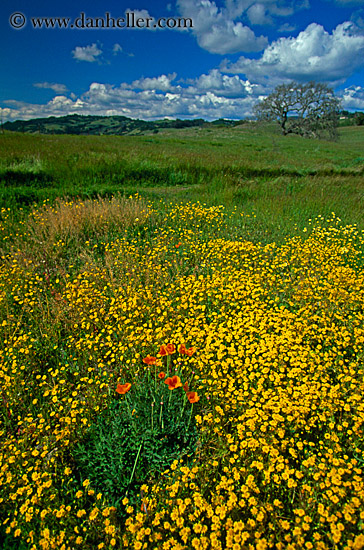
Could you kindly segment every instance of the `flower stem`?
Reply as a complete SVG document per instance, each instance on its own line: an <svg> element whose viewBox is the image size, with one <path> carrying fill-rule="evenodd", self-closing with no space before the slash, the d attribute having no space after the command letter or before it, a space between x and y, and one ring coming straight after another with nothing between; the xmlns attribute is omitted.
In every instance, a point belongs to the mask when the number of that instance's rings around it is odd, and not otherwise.
<svg viewBox="0 0 364 550"><path fill-rule="evenodd" d="M193 402L191 405L191 409L190 413L189 420L187 428L188 431L190 423L193 409Z"/></svg>
<svg viewBox="0 0 364 550"><path fill-rule="evenodd" d="M134 420L133 419L133 415L130 405L129 401L128 396L125 396L125 401L127 405L129 412L132 424L135 430Z"/></svg>
<svg viewBox="0 0 364 550"><path fill-rule="evenodd" d="M159 423L161 426L163 431L164 428L164 425L162 415L163 401L161 401L160 413L159 418Z"/></svg>
<svg viewBox="0 0 364 550"><path fill-rule="evenodd" d="M130 485L131 482L133 478L137 463L137 461L138 461L142 446L143 446L143 440L142 443L141 443L135 460L132 472L129 481L128 485Z"/></svg>
<svg viewBox="0 0 364 550"><path fill-rule="evenodd" d="M187 400L187 396L185 392L184 399L182 410L180 416L180 420L181 420L183 415Z"/></svg>
<svg viewBox="0 0 364 550"><path fill-rule="evenodd" d="M173 390L169 390L170 394L169 392L168 407L168 411L170 408L170 404L172 396L172 394Z"/></svg>

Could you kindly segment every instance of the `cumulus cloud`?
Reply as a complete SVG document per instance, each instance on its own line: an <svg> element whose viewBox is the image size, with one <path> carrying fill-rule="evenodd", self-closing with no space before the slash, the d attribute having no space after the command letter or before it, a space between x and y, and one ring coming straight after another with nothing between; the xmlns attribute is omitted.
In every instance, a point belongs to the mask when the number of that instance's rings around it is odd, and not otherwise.
<svg viewBox="0 0 364 550"><path fill-rule="evenodd" d="M93 62L97 61L99 56L102 54L102 50L97 47L96 43L92 43L94 44L85 47L77 46L72 52L73 58L79 61Z"/></svg>
<svg viewBox="0 0 364 550"><path fill-rule="evenodd" d="M239 119L251 115L253 106L258 98L266 90L261 86L255 85L236 76L223 75L216 68L208 73L187 81L178 83L174 82L177 74L163 75L153 78L142 78L130 84L122 83L119 87L97 82L92 83L87 91L79 97L60 95L44 105L31 104L15 101L6 101L7 108L2 110L4 119L28 119L37 117L58 116L70 114L119 115L150 120L167 117L172 118L191 118L202 117L209 120L223 117Z"/></svg>
<svg viewBox="0 0 364 550"><path fill-rule="evenodd" d="M135 23L138 19L142 19L144 21L141 28L145 28L151 31L155 31L163 29L162 27L158 27L158 25L155 26L156 22L155 18L149 14L148 10L144 9L140 10L136 9L132 9L128 8L125 12L125 14L129 13L133 13Z"/></svg>
<svg viewBox="0 0 364 550"><path fill-rule="evenodd" d="M271 16L267 12L266 7L261 3L256 3L251 6L247 11L247 13L250 23L254 25L269 25L273 24L273 20Z"/></svg>
<svg viewBox="0 0 364 550"><path fill-rule="evenodd" d="M96 111L102 106L114 114L122 114L133 118L152 119L167 117L178 118L187 118L202 117L208 119L214 119L222 117L240 118L250 115L256 99L253 94L245 94L239 97L227 97L218 91L205 90L201 89L201 84L197 81L188 87L176 86L174 91L159 92L155 90L148 89L140 91L133 90L122 87L117 88L109 85L94 83L82 98L87 103L87 108Z"/></svg>
<svg viewBox="0 0 364 550"><path fill-rule="evenodd" d="M208 120L223 118L239 119L251 116L255 102L271 92L271 82L265 83L243 78L237 74L229 76L216 68L193 79L184 80L178 79L176 73L151 77L141 78L130 83L123 82L118 86L94 81L81 96L60 94L45 104L32 104L13 100L5 101L5 107L0 112L4 120L26 119L51 116L60 116L69 114L98 115L103 116L120 115L147 120L165 118L204 118ZM343 102L343 108L350 110L364 110L364 87L352 86L338 92Z"/></svg>
<svg viewBox="0 0 364 550"><path fill-rule="evenodd" d="M245 51L246 52L259 51L263 49L267 43L267 38L263 36L256 36L252 30L240 21L236 21L243 13L248 8L251 3L243 0L236 2L229 0L225 8L218 8L214 1L206 0L178 0L177 5L182 16L191 18L193 21L193 27L192 31L195 36L200 47L212 53L220 54L233 53Z"/></svg>
<svg viewBox="0 0 364 550"><path fill-rule="evenodd" d="M187 82L191 85L185 90L185 94L192 94L197 95L211 92L218 96L229 98L254 98L265 91L263 87L259 85L250 83L249 80L242 80L236 75L232 77L221 73L218 69L213 69L207 74L203 74L197 78Z"/></svg>
<svg viewBox="0 0 364 550"><path fill-rule="evenodd" d="M51 101L43 105L34 104L13 100L8 100L3 102L10 106L1 110L4 117L10 120L19 119L26 120L37 117L56 116L60 116L77 113L83 108L83 101L79 99L73 100L63 95L54 97Z"/></svg>
<svg viewBox="0 0 364 550"><path fill-rule="evenodd" d="M174 88L172 81L176 79L177 73L166 75L162 75L158 77L151 78L149 77L136 80L131 84L130 88L138 88L144 90L151 90L172 91Z"/></svg>
<svg viewBox="0 0 364 550"><path fill-rule="evenodd" d="M64 84L54 83L44 82L40 82L38 83L34 83L33 86L37 88L46 89L50 89L57 93L64 93L68 91L66 86Z"/></svg>
<svg viewBox="0 0 364 550"><path fill-rule="evenodd" d="M256 25L265 26L274 24L277 18L287 17L300 10L309 8L309 0L224 0L223 7L218 7L214 0L177 0L177 7L183 17L190 17L193 21L193 27L190 32L194 34L200 47L212 53L221 54L228 54L242 52L255 52L264 49L268 42L265 36L257 36L250 27Z"/></svg>
<svg viewBox="0 0 364 550"><path fill-rule="evenodd" d="M356 111L360 110L364 111L364 88L359 86L351 86L339 92L338 94L342 101L342 108L346 110L352 111Z"/></svg>
<svg viewBox="0 0 364 550"><path fill-rule="evenodd" d="M322 26L315 23L310 24L305 30L299 33L297 37L281 38L269 45L259 59L251 59L241 56L235 64L224 60L220 68L225 72L235 74L243 74L252 81L270 83L274 85L285 80L296 80L301 81L316 80L330 82L333 86L342 82L356 70L364 66L364 36L353 22L346 22L337 26L330 35Z"/></svg>
<svg viewBox="0 0 364 550"><path fill-rule="evenodd" d="M137 9L133 9L127 8L129 9L126 9L125 13L133 13L134 15L135 20L139 18L145 19L149 18L154 20L154 19L149 13L146 9L139 10Z"/></svg>

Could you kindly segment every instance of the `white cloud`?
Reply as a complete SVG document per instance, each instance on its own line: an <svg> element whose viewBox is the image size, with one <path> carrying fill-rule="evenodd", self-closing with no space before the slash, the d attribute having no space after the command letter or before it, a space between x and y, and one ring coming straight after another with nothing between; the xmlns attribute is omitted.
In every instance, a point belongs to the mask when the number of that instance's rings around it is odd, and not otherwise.
<svg viewBox="0 0 364 550"><path fill-rule="evenodd" d="M286 80L294 80L305 81L310 80L327 81L334 85L342 82L356 70L364 65L364 36L352 22L346 22L337 26L330 35L322 26L315 23L310 24L305 30L299 33L297 37L281 38L269 45L259 59L250 59L243 56L235 63L230 63L225 60L221 66L223 72L239 74L243 74L252 81L270 83L272 87L277 83Z"/></svg>
<svg viewBox="0 0 364 550"><path fill-rule="evenodd" d="M359 86L351 86L339 92L338 95L342 100L342 107L344 110L355 111L360 110L364 111L364 88Z"/></svg>
<svg viewBox="0 0 364 550"><path fill-rule="evenodd" d="M121 45L117 43L115 43L112 50L114 54L116 54L123 51L123 49Z"/></svg>
<svg viewBox="0 0 364 550"><path fill-rule="evenodd" d="M256 36L252 30L240 21L236 21L249 6L252 2L244 1L234 2L230 0L226 2L227 7L221 9L217 7L214 1L206 0L178 0L177 5L182 16L191 18L193 21L193 27L192 31L195 36L200 47L212 53L223 54L229 53L259 51L263 49L267 43L267 38L263 36Z"/></svg>
<svg viewBox="0 0 364 550"><path fill-rule="evenodd" d="M102 54L102 50L97 47L96 43L92 43L94 44L85 47L77 46L72 52L73 58L79 61L93 62L97 61L99 56Z"/></svg>
<svg viewBox="0 0 364 550"><path fill-rule="evenodd" d="M149 77L136 80L129 86L132 88L138 88L144 90L154 90L169 91L174 89L172 82L176 77L178 75L175 73L168 75L162 75L158 77L150 78Z"/></svg>
<svg viewBox="0 0 364 550"><path fill-rule="evenodd" d="M80 112L83 108L83 102L79 99L73 100L62 95L55 97L45 105L31 104L24 102L13 100L8 100L4 102L11 106L2 110L3 115L10 119L18 119L27 120L33 118L51 116L61 116Z"/></svg>
<svg viewBox="0 0 364 550"><path fill-rule="evenodd" d="M247 14L251 24L256 25L272 25L273 21L272 17L267 14L266 7L261 3L254 4L248 9Z"/></svg>
<svg viewBox="0 0 364 550"><path fill-rule="evenodd" d="M127 10L126 8L125 14L130 13L134 14L133 15L133 20L135 23L139 19L144 20L139 23L141 29L145 28L152 31L160 30L162 28L157 26L153 26L156 24L156 19L152 16L149 13L146 9L139 10L137 9L132 9L128 8Z"/></svg>
<svg viewBox="0 0 364 550"><path fill-rule="evenodd" d="M150 15L148 11L144 9L140 10L136 9L131 9L129 8L125 10L125 13L133 13L134 15L135 20L139 18L145 19L150 18L154 20L154 18Z"/></svg>
<svg viewBox="0 0 364 550"><path fill-rule="evenodd" d="M4 107L0 112L4 120L26 119L51 116L59 116L76 113L86 115L120 115L147 120L165 118L204 118L208 120L223 118L231 118L238 119L251 116L253 107L257 100L267 95L271 90L271 81L267 84L245 79L238 75L228 75L214 69L196 78L183 81L177 79L176 73L154 77L141 78L131 83L122 82L119 86L97 82L92 83L87 91L78 97L72 93L67 96L61 93L45 104L33 104L12 100L6 101ZM364 87L352 86L338 92L343 101L343 108L350 110L364 110Z"/></svg>
<svg viewBox="0 0 364 550"><path fill-rule="evenodd" d="M276 22L277 18L287 17L300 10L309 8L309 0L224 0L222 7L218 7L214 0L177 0L177 6L182 17L190 17L193 21L193 27L191 31L195 36L200 47L212 53L221 54L244 52L253 52L262 50L269 42L265 36L257 36L249 25L271 25Z"/></svg>
<svg viewBox="0 0 364 550"><path fill-rule="evenodd" d="M123 83L118 87L108 84L93 82L88 90L78 98L72 94L70 98L63 95L56 96L52 101L42 105L31 104L15 101L6 101L7 108L3 110L4 119L27 119L39 117L58 116L76 113L82 114L107 115L121 115L149 120L167 117L172 118L192 118L201 117L207 119L217 119L222 117L239 119L251 115L253 106L259 96L266 92L264 88L243 80L236 76L223 75L215 68L207 74L180 84L174 83L176 75L164 75L154 78L142 78L130 84Z"/></svg>
<svg viewBox="0 0 364 550"><path fill-rule="evenodd" d="M232 77L223 74L217 69L213 69L207 74L203 74L199 77L193 80L188 81L190 85L185 91L185 94L192 94L197 95L211 92L218 96L229 98L237 98L256 97L265 91L260 85L252 84L247 80L245 81L241 79L236 75Z"/></svg>
<svg viewBox="0 0 364 550"><path fill-rule="evenodd" d="M44 82L40 82L38 83L34 83L33 86L37 88L46 89L50 89L57 93L64 93L68 91L66 86L64 84L54 83Z"/></svg>
<svg viewBox="0 0 364 550"><path fill-rule="evenodd" d="M290 33L296 30L296 26L292 24L286 23L284 23L278 28L278 32L283 33Z"/></svg>

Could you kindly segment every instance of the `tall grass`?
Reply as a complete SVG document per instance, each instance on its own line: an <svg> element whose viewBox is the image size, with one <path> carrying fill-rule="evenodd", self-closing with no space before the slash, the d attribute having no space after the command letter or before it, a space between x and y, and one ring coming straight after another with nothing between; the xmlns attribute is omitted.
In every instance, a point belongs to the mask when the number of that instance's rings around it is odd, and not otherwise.
<svg viewBox="0 0 364 550"><path fill-rule="evenodd" d="M14 221L22 216L20 208L29 212L35 202L53 204L59 198L79 198L85 201L117 194L127 196L137 193L149 200L157 201L162 198L188 202L200 201L209 205L223 205L232 213L235 207L251 215L249 238L255 241L268 242L272 240L281 242L297 228L304 229L309 219L321 214L328 215L333 211L347 224L356 224L363 229L363 189L364 177L363 129L359 127L340 128L340 141L336 143L306 139L296 136L281 136L274 128L251 124L234 128L163 130L158 135L134 136L59 136L25 135L6 133L0 136L0 205L10 208Z"/></svg>

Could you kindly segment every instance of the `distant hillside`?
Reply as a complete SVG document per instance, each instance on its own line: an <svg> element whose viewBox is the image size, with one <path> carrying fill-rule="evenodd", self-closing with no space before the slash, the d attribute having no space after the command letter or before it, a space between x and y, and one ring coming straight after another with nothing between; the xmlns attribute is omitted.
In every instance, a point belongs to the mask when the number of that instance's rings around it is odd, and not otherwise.
<svg viewBox="0 0 364 550"><path fill-rule="evenodd" d="M229 126L234 126L242 123L244 121L234 121L222 119L211 122L207 122L202 119L186 120L169 120L145 121L137 119L133 119L123 116L86 116L74 114L60 117L53 117L32 119L27 121L21 121L7 122L2 125L5 130L28 133L55 134L73 134L102 135L116 135L139 134L147 131L151 131L156 133L163 128L183 128L197 126L214 126L218 125Z"/></svg>

